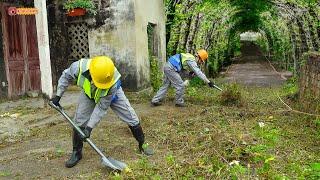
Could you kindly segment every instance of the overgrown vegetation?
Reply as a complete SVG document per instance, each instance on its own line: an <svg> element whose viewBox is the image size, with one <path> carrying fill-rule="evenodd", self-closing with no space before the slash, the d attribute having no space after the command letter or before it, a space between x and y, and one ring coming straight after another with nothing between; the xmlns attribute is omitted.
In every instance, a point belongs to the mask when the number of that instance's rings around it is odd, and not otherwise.
<svg viewBox="0 0 320 180"><path fill-rule="evenodd" d="M160 69L158 62L159 64L159 60L154 56L149 57L150 59L150 73L151 83L151 87L152 87L154 92L158 91L158 90L162 84L162 72L160 71L161 67Z"/></svg>
<svg viewBox="0 0 320 180"><path fill-rule="evenodd" d="M246 99L248 106L235 106L231 104L223 106L219 105L220 92L214 91L208 87L188 87L186 101L192 104L190 108L180 110L178 114L168 108L164 111L158 109L153 116L143 116L144 126L149 127L147 134L152 134L152 141L156 141L157 157L148 158L142 157L130 163L133 173L118 173L111 176L117 179L126 178L133 178L138 179L143 178L160 179L164 178L181 179L255 179L316 179L320 178L319 168L320 156L318 149L319 132L320 128L313 117L287 112L285 107L275 94L279 94L284 97L291 93L284 88L273 89L265 88L240 88L235 85L223 88L235 94L241 93L242 98ZM174 99L174 93L169 93L169 100ZM306 127L305 124L313 124Z"/></svg>
<svg viewBox="0 0 320 180"><path fill-rule="evenodd" d="M232 0L220 0L216 1L208 0L201 1L191 0L186 1L176 0L166 0L167 24L167 54L170 55L185 51L193 53L199 48L203 48L209 50L209 59L207 65L207 74L213 78L222 67L229 64L232 57L238 53L240 41L239 35L244 32L248 31L259 32L261 36L257 43L263 48L264 52L278 67L292 71L296 74L299 70L299 65L302 60L302 54L310 50L319 51L320 43L319 27L320 5L318 1L314 0L301 0L297 1L287 0L283 1L251 0L244 1Z"/></svg>
<svg viewBox="0 0 320 180"><path fill-rule="evenodd" d="M232 91L236 94L240 93L245 102L246 106L237 106L230 104L222 106L220 100L221 92L196 83L196 86L188 86L185 99L189 107L177 109L172 102L174 98L174 92L170 92L163 105L150 110L149 103L151 96L141 95L134 93L127 93L128 97L135 108L143 126L148 143L155 149L156 153L153 157L147 157L134 153L137 145L126 124L122 122L111 114L103 119L99 125L93 132L92 137L102 149L106 150L106 154L129 163L132 173L113 172L101 167L98 157L86 144L84 150L84 159L74 168L91 167L81 169L81 171L68 177L78 179L182 179L319 179L320 148L320 119L316 117L290 112L275 94L278 94L293 108L296 104L285 99L291 92L291 85L278 88L251 88L223 85L223 89ZM40 111L42 113L57 117L57 123L46 128L35 128L30 135L21 137L19 147L31 143L42 141L48 146L49 150L45 151L33 151L28 156L28 160L42 161L46 163L54 163L57 169L61 168L62 175L66 170L63 165L63 161L68 158L71 146L70 137L71 129L59 114L53 111ZM22 176L12 169L5 169L0 172L0 176L9 178ZM31 117L26 114L23 119ZM73 107L69 113L75 112ZM48 142L55 143L52 147ZM6 161L8 163L16 159Z"/></svg>

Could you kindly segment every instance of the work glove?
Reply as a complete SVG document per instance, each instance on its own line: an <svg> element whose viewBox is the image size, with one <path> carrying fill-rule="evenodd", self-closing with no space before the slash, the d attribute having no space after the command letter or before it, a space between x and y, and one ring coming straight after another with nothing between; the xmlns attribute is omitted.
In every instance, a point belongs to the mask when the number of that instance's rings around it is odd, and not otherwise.
<svg viewBox="0 0 320 180"><path fill-rule="evenodd" d="M214 83L212 83L211 80L208 84L209 87L213 88L214 87Z"/></svg>
<svg viewBox="0 0 320 180"><path fill-rule="evenodd" d="M53 101L51 102L56 106L61 107L61 104L60 106L59 102L61 98L60 96L56 96L49 101Z"/></svg>
<svg viewBox="0 0 320 180"><path fill-rule="evenodd" d="M91 128L87 126L86 126L84 130L81 132L83 132L85 136L83 136L81 137L82 141L84 141L88 138L89 138L91 134L92 128Z"/></svg>

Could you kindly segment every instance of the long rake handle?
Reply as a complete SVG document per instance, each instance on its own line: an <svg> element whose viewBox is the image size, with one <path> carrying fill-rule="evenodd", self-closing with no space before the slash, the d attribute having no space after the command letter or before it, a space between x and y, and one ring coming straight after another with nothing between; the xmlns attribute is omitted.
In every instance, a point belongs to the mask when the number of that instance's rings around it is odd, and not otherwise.
<svg viewBox="0 0 320 180"><path fill-rule="evenodd" d="M84 137L85 135L81 130L71 119L65 112L62 108L63 107L59 107L55 105L51 102L49 102L49 105L55 109L63 115L68 121L77 131L79 133ZM86 140L91 147L103 158L107 158L105 156L96 146L89 138L86 138Z"/></svg>

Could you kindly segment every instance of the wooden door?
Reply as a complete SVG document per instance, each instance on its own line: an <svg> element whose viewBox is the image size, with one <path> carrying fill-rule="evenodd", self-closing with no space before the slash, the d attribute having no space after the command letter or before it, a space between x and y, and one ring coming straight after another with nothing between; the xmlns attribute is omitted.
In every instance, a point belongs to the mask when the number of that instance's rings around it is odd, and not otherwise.
<svg viewBox="0 0 320 180"><path fill-rule="evenodd" d="M4 57L6 65L6 70L8 85L8 96L10 97L24 94L28 91L34 91L40 90L40 76L39 59L37 43L37 38L35 20L35 16L22 16L18 15L12 16L8 15L7 10L10 6L7 4L3 4L1 5L3 37L4 45Z"/></svg>
<svg viewBox="0 0 320 180"><path fill-rule="evenodd" d="M24 16L26 21L26 31L27 39L26 37L27 43L27 64L28 70L27 75L28 73L27 80L28 82L26 87L28 91L34 91L39 90L42 88L40 87L41 83L40 66L38 50L37 37L36 25L35 16Z"/></svg>
<svg viewBox="0 0 320 180"><path fill-rule="evenodd" d="M1 24L2 24L1 13L1 8L0 10L0 98L4 97L8 97L7 96L8 91L7 86L6 69L4 60L3 47L3 40Z"/></svg>

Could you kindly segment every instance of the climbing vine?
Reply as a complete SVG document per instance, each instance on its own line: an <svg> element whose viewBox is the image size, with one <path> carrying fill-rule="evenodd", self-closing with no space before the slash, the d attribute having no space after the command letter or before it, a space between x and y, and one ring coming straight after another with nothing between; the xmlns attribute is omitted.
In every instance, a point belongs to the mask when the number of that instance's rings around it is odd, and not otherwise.
<svg viewBox="0 0 320 180"><path fill-rule="evenodd" d="M278 67L292 71L296 74L298 74L303 53L309 51L319 51L320 43L320 2L316 0L247 0L245 1L239 0L166 0L168 21L167 26L171 32L167 32L167 52L168 56L177 53L186 51L192 53L201 47L209 51L209 58L206 67L206 73L210 76L215 76L220 69L230 63L231 58L238 54L240 45L240 34L248 31L259 32L260 36L256 43L260 45L265 55Z"/></svg>

